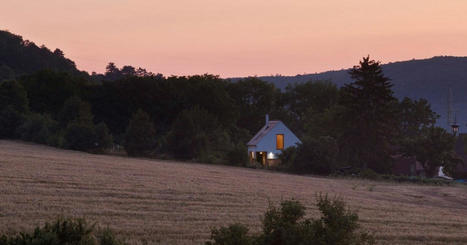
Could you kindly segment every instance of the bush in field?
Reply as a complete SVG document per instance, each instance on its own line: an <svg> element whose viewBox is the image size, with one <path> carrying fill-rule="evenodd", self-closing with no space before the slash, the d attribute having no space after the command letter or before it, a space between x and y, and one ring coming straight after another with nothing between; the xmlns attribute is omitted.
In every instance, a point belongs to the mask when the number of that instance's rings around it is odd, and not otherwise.
<svg viewBox="0 0 467 245"><path fill-rule="evenodd" d="M0 238L0 245L58 245L63 244L74 245L116 245L125 244L121 241L119 241L111 231L107 229L100 231L97 230L94 224L90 224L83 219L59 219L52 223L47 223L41 227L36 227L34 231L29 233L21 233L18 235L11 236L3 235Z"/></svg>
<svg viewBox="0 0 467 245"><path fill-rule="evenodd" d="M124 147L129 156L140 156L145 155L151 152L155 147L156 139L156 132L152 121L147 113L139 109L136 113L134 113L129 123L125 136Z"/></svg>
<svg viewBox="0 0 467 245"><path fill-rule="evenodd" d="M265 214L262 223L262 233L249 235L247 226L236 224L211 230L211 241L206 242L207 245L247 245L251 244L262 245L272 245L276 244L287 245L303 244L324 245L359 245L374 244L374 237L365 232L359 231L358 215L347 208L342 200L337 198L331 199L326 196L319 195L318 198L317 206L321 213L320 219L304 219L305 208L300 202L293 200L283 201L279 207L275 207L271 206Z"/></svg>

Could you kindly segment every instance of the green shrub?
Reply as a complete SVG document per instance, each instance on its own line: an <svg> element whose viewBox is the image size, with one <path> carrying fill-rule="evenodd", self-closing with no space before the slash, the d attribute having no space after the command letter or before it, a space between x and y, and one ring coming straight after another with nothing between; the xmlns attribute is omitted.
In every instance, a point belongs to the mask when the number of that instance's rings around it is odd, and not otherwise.
<svg viewBox="0 0 467 245"><path fill-rule="evenodd" d="M373 170L368 168L363 170L360 173L360 177L363 178L372 180L376 180L380 179L380 175Z"/></svg>
<svg viewBox="0 0 467 245"><path fill-rule="evenodd" d="M41 227L36 227L33 232L27 233L21 233L17 235L9 236L3 234L0 238L0 245L60 245L64 244L73 245L120 245L124 243L118 240L112 232L107 229L100 231L97 230L95 224L89 224L85 219L64 219L60 218L52 223L47 223Z"/></svg>
<svg viewBox="0 0 467 245"><path fill-rule="evenodd" d="M254 238L248 235L249 229L245 226L241 224L233 224L227 227L222 227L219 229L213 229L211 234L211 238L213 242L208 241L205 245L250 245L254 244Z"/></svg>
<svg viewBox="0 0 467 245"><path fill-rule="evenodd" d="M292 146L283 150L279 156L279 158L281 162L281 164L276 167L278 170L282 170L287 171L292 170L293 166L295 163L297 156L298 152L298 148L294 146Z"/></svg>
<svg viewBox="0 0 467 245"><path fill-rule="evenodd" d="M246 166L246 165L248 162L248 156L247 152L248 152L247 148L244 143L240 143L236 145L235 145L233 149L227 153L227 161L229 165L242 166Z"/></svg>
<svg viewBox="0 0 467 245"><path fill-rule="evenodd" d="M258 234L248 234L248 228L240 224L236 224L211 230L211 240L205 243L209 245L247 245L251 244L262 245L271 245L275 244L288 245L302 244L331 245L363 245L375 243L373 236L366 232L360 231L360 227L358 223L358 215L346 207L345 202L337 198L331 199L326 195L318 195L318 199L317 206L321 213L320 219L305 219L305 207L299 202L295 200L291 200L283 201L279 207L270 206L264 216L262 223L262 232Z"/></svg>

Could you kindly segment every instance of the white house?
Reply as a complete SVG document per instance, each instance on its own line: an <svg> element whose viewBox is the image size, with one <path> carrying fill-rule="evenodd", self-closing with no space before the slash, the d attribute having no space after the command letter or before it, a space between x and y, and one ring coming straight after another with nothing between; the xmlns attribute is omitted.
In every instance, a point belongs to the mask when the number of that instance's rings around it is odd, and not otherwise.
<svg viewBox="0 0 467 245"><path fill-rule="evenodd" d="M281 151L289 147L294 146L301 142L289 128L287 128L283 122L277 120L273 120L269 121L269 117L270 116L266 115L266 123L256 135L247 143L250 162L256 161L266 166L274 165L279 163L278 155L282 152Z"/></svg>

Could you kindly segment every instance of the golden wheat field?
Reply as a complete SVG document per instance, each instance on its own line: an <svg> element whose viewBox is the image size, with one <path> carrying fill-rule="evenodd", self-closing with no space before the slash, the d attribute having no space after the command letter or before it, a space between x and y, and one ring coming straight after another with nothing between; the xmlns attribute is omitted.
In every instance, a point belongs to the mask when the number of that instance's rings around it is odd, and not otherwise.
<svg viewBox="0 0 467 245"><path fill-rule="evenodd" d="M299 176L261 170L168 161L150 160L81 153L21 142L0 141L0 231L9 233L28 229L59 216L82 217L113 229L131 244L202 244L209 236L211 227L238 222L244 223L257 230L262 215L270 203L277 204L284 199L294 198L303 202L307 207L309 217L316 217L318 213L314 206L315 194L319 192L342 196L352 209L357 210L363 227L375 233L379 244L467 244L467 189L464 185L443 187Z"/></svg>

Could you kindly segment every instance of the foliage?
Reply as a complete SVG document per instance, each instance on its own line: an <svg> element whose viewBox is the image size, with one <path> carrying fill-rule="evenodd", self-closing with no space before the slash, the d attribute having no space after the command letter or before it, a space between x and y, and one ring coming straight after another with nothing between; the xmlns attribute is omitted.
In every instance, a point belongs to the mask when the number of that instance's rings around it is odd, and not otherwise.
<svg viewBox="0 0 467 245"><path fill-rule="evenodd" d="M151 152L155 148L156 138L156 132L154 128L154 125L148 114L142 110L138 110L132 117L126 131L124 145L125 149L129 156L139 156L146 155Z"/></svg>
<svg viewBox="0 0 467 245"><path fill-rule="evenodd" d="M29 104L31 111L39 113L48 113L54 115L58 114L67 99L79 93L79 88L83 82L81 78L72 76L67 73L59 73L48 70L44 70L24 77L21 81L25 89L26 89L29 100Z"/></svg>
<svg viewBox="0 0 467 245"><path fill-rule="evenodd" d="M5 138L9 139L16 138L17 135L15 134L17 127L23 123L24 119L24 115L22 115L19 111L15 110L13 106L7 106L1 109L0 110L0 139Z"/></svg>
<svg viewBox="0 0 467 245"><path fill-rule="evenodd" d="M93 122L93 116L90 110L90 106L84 106L79 108L80 109L78 117L74 120L68 123L64 133L65 147L73 150L90 151L98 147L96 135L95 130L95 126Z"/></svg>
<svg viewBox="0 0 467 245"><path fill-rule="evenodd" d="M29 101L28 100L26 91L22 85L18 82L14 80L8 80L6 81L0 81L0 110L4 109L8 106L12 106L11 110L12 109L22 114L27 113L29 110L28 105Z"/></svg>
<svg viewBox="0 0 467 245"><path fill-rule="evenodd" d="M24 123L17 129L17 133L22 140L35 142L35 143L51 145L56 146L61 146L62 139L60 138L59 133L58 123L54 120L48 115L44 115L35 113L30 113L26 118Z"/></svg>
<svg viewBox="0 0 467 245"><path fill-rule="evenodd" d="M278 167L278 169L287 171L288 169L289 171L293 168L296 161L297 156L298 152L298 148L296 146L292 146L283 150L279 156L280 161L281 163Z"/></svg>
<svg viewBox="0 0 467 245"><path fill-rule="evenodd" d="M420 134L423 128L429 127L435 124L436 120L440 117L436 113L432 111L430 105L426 99L413 100L406 97L399 102L398 109L398 115L400 123L401 137L414 137Z"/></svg>
<svg viewBox="0 0 467 245"><path fill-rule="evenodd" d="M210 241L206 242L206 245L253 245L255 240L255 239L247 234L249 230L245 225L239 224L233 224L226 227L222 227L218 229L212 229L211 234L211 239L213 242Z"/></svg>
<svg viewBox="0 0 467 245"><path fill-rule="evenodd" d="M113 143L113 138L109 131L109 130L105 123L101 122L102 123L97 124L95 128L96 141L97 145L95 150L102 152L102 151L111 147Z"/></svg>
<svg viewBox="0 0 467 245"><path fill-rule="evenodd" d="M4 78L19 78L21 75L30 74L43 69L48 69L56 71L64 71L77 74L79 73L75 66L74 62L64 57L62 51L58 49L52 52L44 46L39 47L32 42L24 39L21 36L10 33L7 31L0 31L0 81ZM7 70L7 74L3 72Z"/></svg>
<svg viewBox="0 0 467 245"><path fill-rule="evenodd" d="M211 241L206 242L206 244L213 245L231 245L250 244L265 245L282 244L284 245L291 244L351 245L375 244L373 236L366 232L359 231L360 227L358 223L358 215L346 207L345 202L337 198L331 199L326 195L319 195L318 198L317 206L321 213L320 219L305 219L305 207L299 202L295 200L291 200L283 201L279 208L272 206L269 207L262 220L262 233L249 235L248 228L240 224L235 224L217 229L213 229L211 233Z"/></svg>
<svg viewBox="0 0 467 245"><path fill-rule="evenodd" d="M176 157L184 159L197 159L204 162L208 162L219 161L231 148L231 144L229 136L226 131L219 127L216 117L200 107L194 107L194 108L181 112L173 124L172 128L168 136L168 143L169 151Z"/></svg>
<svg viewBox="0 0 467 245"><path fill-rule="evenodd" d="M95 224L89 224L85 219L66 219L60 218L52 223L47 223L41 227L36 227L34 231L29 233L21 233L18 235L11 236L3 235L0 238L0 245L56 245L60 244L101 245L120 245L124 243L118 240L111 230L106 229L101 232L96 230Z"/></svg>
<svg viewBox="0 0 467 245"><path fill-rule="evenodd" d="M227 164L232 165L241 166L245 166L248 162L248 156L247 154L248 150L244 143L238 143L231 150L227 152Z"/></svg>
<svg viewBox="0 0 467 245"><path fill-rule="evenodd" d="M359 227L358 220L358 215L354 212L350 210L345 206L345 202L343 200L336 198L332 200L325 196L319 196L317 205L322 215L321 220L315 220L313 223L315 234L314 238L317 242L314 244L320 244L324 245L333 244L374 244L375 242L373 236L365 232L358 232Z"/></svg>
<svg viewBox="0 0 467 245"><path fill-rule="evenodd" d="M363 169L360 173L359 177L360 176L362 178L368 179L375 180L379 179L379 175L374 171L371 169Z"/></svg>
<svg viewBox="0 0 467 245"><path fill-rule="evenodd" d="M422 164L428 176L434 176L436 173L437 167L443 166L448 173L452 173L455 168L462 160L458 158L454 151L455 137L442 128L433 126L424 128L418 136L412 139L408 139L404 142L402 150L406 156L415 156L418 161Z"/></svg>
<svg viewBox="0 0 467 245"><path fill-rule="evenodd" d="M339 91L335 84L334 84L329 81L313 81L311 80L307 82L296 84L290 84L286 87L282 102L287 109L287 111L292 122L290 126L297 135L303 135L304 132L310 120L318 119L320 114L325 114L325 112L337 104L339 97Z"/></svg>
<svg viewBox="0 0 467 245"><path fill-rule="evenodd" d="M327 174L333 173L336 167L339 150L336 140L334 138L327 136L322 136L318 138L307 138L303 140L303 142L296 147L291 147L284 150L280 157L285 169L291 171L304 174L306 173Z"/></svg>
<svg viewBox="0 0 467 245"><path fill-rule="evenodd" d="M66 126L69 122L76 121L80 117L80 113L87 111L84 113L91 113L91 108L90 104L83 101L82 101L80 97L76 96L71 96L73 97L69 97L64 103L63 106L58 114L58 120L62 126Z"/></svg>
<svg viewBox="0 0 467 245"><path fill-rule="evenodd" d="M21 125L24 119L24 114L28 113L28 101L26 92L21 84L16 81L12 80L6 81L0 81L0 138L14 138L17 136L15 133L18 126Z"/></svg>
<svg viewBox="0 0 467 245"><path fill-rule="evenodd" d="M255 77L249 77L232 83L228 84L227 89L228 92L235 102L236 111L238 115L237 122L238 127L247 129L252 136L264 125L264 115L272 112L275 110L278 103L280 92L271 84L263 81Z"/></svg>
<svg viewBox="0 0 467 245"><path fill-rule="evenodd" d="M0 31L0 138L20 138L36 142L101 153L114 142L124 145L130 155L145 155L150 153L182 159L229 164L242 165L247 161L245 144L264 124L264 114L270 114L271 119L283 121L304 143L296 149L283 153L281 169L303 173L329 174L335 170L337 161L364 169L369 168L379 173L390 172L393 153L416 154L406 148L407 142L416 143L424 128L432 126L438 118L426 100L405 98L399 102L393 97L392 84L384 75L380 64L366 57L348 73L354 81L340 89L330 81L310 80L304 76L296 76L301 82L287 86L282 92L273 84L256 77L226 80L214 75L174 76L167 77L128 65L118 67L113 63L109 63L104 74L94 74L90 76L77 70L73 62L65 58L63 52L58 49L52 52L44 46L38 47L33 43L8 32ZM139 109L146 112L150 122L131 127L131 119ZM456 160L452 154L442 158L452 162ZM445 169L454 172L453 164L448 164Z"/></svg>
<svg viewBox="0 0 467 245"><path fill-rule="evenodd" d="M396 107L397 101L393 96L392 85L388 78L384 76L380 63L370 59L369 57L364 57L359 66L356 66L349 72L354 82L346 85L342 88L340 104L346 108L340 119L344 131L339 140L340 147L346 161L362 168L370 168L379 172L385 172L389 170L391 166L391 147L397 134L398 128L393 126L396 125Z"/></svg>

